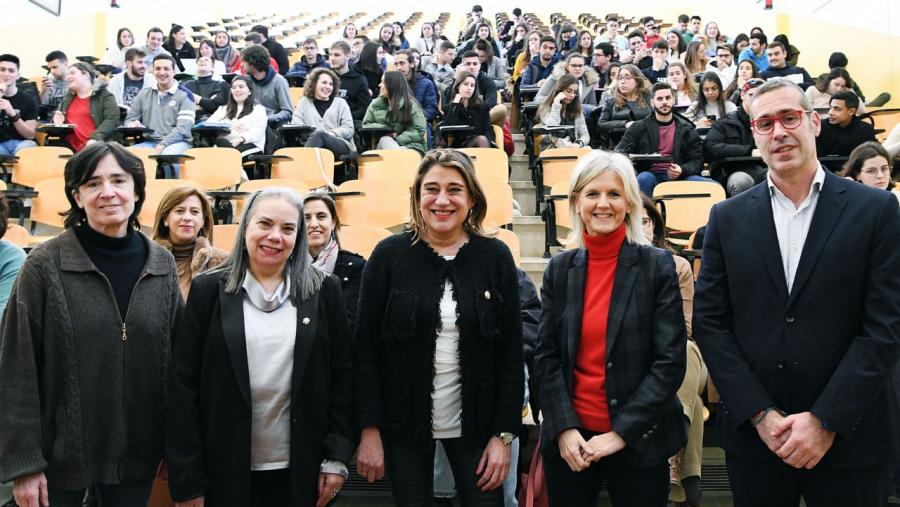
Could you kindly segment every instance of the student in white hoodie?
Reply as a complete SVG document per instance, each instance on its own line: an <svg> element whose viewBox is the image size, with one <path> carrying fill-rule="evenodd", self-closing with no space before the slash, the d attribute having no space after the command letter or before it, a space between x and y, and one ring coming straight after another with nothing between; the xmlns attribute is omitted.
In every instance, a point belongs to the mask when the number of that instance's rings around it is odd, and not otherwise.
<svg viewBox="0 0 900 507"><path fill-rule="evenodd" d="M142 49L132 47L125 51L125 70L113 76L109 82L108 89L114 96L118 105L129 109L137 94L144 89L156 87L156 81L152 73L147 73L145 60L146 54Z"/></svg>

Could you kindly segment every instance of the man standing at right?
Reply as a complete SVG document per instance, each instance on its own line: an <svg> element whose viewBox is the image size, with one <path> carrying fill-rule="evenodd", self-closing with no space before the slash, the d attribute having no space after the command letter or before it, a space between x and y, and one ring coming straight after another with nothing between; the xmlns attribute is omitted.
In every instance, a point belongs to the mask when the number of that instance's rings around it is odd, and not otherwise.
<svg viewBox="0 0 900 507"><path fill-rule="evenodd" d="M893 195L825 172L816 159L815 139L822 121L798 86L783 78L774 78L758 88L750 108L754 141L769 169L766 182L715 206L710 213L694 307L693 330L721 396L716 437L724 449L735 506L798 506L802 496L808 506L884 506L889 490L889 476L898 437L897 394L890 380L900 355L900 249L900 210Z"/></svg>

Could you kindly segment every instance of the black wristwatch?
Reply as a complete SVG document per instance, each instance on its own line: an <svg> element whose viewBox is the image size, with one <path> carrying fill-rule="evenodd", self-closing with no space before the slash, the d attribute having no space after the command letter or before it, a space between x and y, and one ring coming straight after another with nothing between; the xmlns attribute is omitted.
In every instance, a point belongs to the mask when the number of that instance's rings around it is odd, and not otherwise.
<svg viewBox="0 0 900 507"><path fill-rule="evenodd" d="M21 119L20 115L19 114L15 114L15 115L9 117L11 123L15 123Z"/></svg>

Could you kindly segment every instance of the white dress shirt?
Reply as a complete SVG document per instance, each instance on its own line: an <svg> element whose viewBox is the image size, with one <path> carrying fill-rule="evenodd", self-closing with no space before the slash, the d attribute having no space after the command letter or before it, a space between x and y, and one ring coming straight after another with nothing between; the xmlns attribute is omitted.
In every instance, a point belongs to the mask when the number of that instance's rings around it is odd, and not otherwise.
<svg viewBox="0 0 900 507"><path fill-rule="evenodd" d="M775 186L769 173L767 177L767 182L770 192L774 223L777 235L788 293L791 292L797 269L810 226L825 177L824 169L818 165L806 199L798 207Z"/></svg>

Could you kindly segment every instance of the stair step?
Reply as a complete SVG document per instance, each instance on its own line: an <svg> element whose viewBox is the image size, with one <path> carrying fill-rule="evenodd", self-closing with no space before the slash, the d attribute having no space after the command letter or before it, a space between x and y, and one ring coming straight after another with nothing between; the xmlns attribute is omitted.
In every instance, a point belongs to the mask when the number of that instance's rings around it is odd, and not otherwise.
<svg viewBox="0 0 900 507"><path fill-rule="evenodd" d="M535 204L535 188L531 181L510 181L509 183L513 191L513 197L519 204L522 215L536 215Z"/></svg>
<svg viewBox="0 0 900 507"><path fill-rule="evenodd" d="M521 268L528 274L540 294L541 286L542 288L543 275L546 268L549 263L549 259L545 259L540 256L535 257L531 256L523 256L521 259Z"/></svg>

